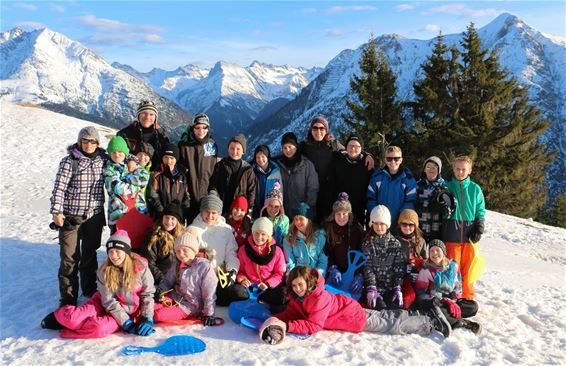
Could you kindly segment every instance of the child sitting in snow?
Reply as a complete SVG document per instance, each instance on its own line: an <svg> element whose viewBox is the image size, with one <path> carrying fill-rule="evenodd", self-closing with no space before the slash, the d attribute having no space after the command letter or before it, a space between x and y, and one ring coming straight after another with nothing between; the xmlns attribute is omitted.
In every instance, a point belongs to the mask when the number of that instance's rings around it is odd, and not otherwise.
<svg viewBox="0 0 566 366"><path fill-rule="evenodd" d="M245 242L250 233L251 223L251 218L247 215L248 211L248 202L245 196L241 195L236 197L230 206L229 214L226 218L227 223L231 226L234 236L239 247L241 247Z"/></svg>
<svg viewBox="0 0 566 366"><path fill-rule="evenodd" d="M252 235L248 237L245 243L238 251L238 258L240 261L240 267L236 278L238 283L247 288L253 284L257 285L259 290L265 290L265 292L259 296L258 300L267 303L271 309L281 309L282 305L286 302L283 281L286 269L285 260L282 250L276 245L274 240L271 236L273 232L273 226L271 222L268 218L263 217L257 219L252 226Z"/></svg>
<svg viewBox="0 0 566 366"><path fill-rule="evenodd" d="M283 196L281 192L279 182L275 182L272 189L266 194L264 205L260 212L260 216L267 217L273 224L273 238L279 247L283 248L283 241L289 230L289 219L285 214L283 203Z"/></svg>
<svg viewBox="0 0 566 366"><path fill-rule="evenodd" d="M154 294L155 290L153 278L145 259L131 252L130 240L126 231L118 230L106 243L108 257L97 272L98 290L84 305L79 306L67 305L60 308L43 319L41 326L48 329L62 329L60 335L64 338L102 338L121 329L125 332L145 336L153 334Z"/></svg>
<svg viewBox="0 0 566 366"><path fill-rule="evenodd" d="M174 248L177 261L169 269L165 277L157 287L159 302L155 308L155 322L165 321L164 322L184 319L190 316L200 316L205 326L215 325L214 313L215 295L218 280L214 269L208 259L196 256L199 251L198 231L190 226L184 233L175 240Z"/></svg>
<svg viewBox="0 0 566 366"><path fill-rule="evenodd" d="M325 290L324 285L324 280L317 270L304 266L297 266L288 274L287 285L290 302L282 313L276 314L265 321L260 328L259 333L261 339L268 344L277 344L282 342L286 332L305 334L315 334L323 329L356 332L374 332L384 334L412 334L427 335L435 328L445 336L449 336L450 330L449 325L441 310L434 305L426 315L413 315L403 310L387 310L379 311L368 309L363 309L361 305L353 299L343 295L335 295Z"/></svg>

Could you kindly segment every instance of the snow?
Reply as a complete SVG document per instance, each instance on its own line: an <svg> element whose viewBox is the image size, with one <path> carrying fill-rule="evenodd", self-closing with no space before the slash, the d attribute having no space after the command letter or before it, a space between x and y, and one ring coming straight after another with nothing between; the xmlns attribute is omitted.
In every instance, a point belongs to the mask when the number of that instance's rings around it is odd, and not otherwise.
<svg viewBox="0 0 566 366"><path fill-rule="evenodd" d="M4 173L0 179L0 222L1 226L0 265L0 330L1 364L17 365L41 364L46 365L96 364L151 365L186 364L238 364L257 365L271 362L277 364L384 364L407 365L430 364L434 365L455 364L566 364L565 267L566 230L543 225L536 222L488 211L486 219L487 231L479 246L486 257L486 270L476 287L480 310L475 319L483 324L483 332L479 337L466 330L457 330L447 340L435 333L427 337L412 336L385 336L367 333L358 334L324 331L306 340L289 338L280 346L270 346L260 343L256 333L230 322L226 308L217 308L217 314L227 320L223 326L211 328L201 326L160 328L150 337L116 334L103 339L81 340L66 340L58 337L57 332L40 328L40 320L58 304L57 270L58 266L58 246L55 232L49 230L49 199L56 170L67 146L75 141L79 130L90 123L37 108L1 102L0 167ZM152 353L135 356L122 356L120 352L125 345L154 346L177 334L191 335L206 341L207 349L204 353L187 356L167 357ZM102 133L104 147L113 131L96 124ZM105 251L99 250L99 260L104 259Z"/></svg>

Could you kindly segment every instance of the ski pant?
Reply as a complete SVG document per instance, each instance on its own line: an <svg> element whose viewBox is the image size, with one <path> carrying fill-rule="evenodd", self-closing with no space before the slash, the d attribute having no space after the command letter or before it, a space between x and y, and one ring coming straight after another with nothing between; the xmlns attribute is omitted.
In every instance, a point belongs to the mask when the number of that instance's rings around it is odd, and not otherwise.
<svg viewBox="0 0 566 366"><path fill-rule="evenodd" d="M121 325L109 314L106 311L102 305L101 300L100 293L96 292L84 305L79 306L67 305L60 308L54 312L55 317L58 322L65 327L59 335L63 338L102 338L121 329Z"/></svg>
<svg viewBox="0 0 566 366"><path fill-rule="evenodd" d="M240 284L235 283L222 289L220 281L217 286L216 295L217 296L216 305L221 306L228 306L231 302L245 300L249 298L248 294L245 287Z"/></svg>
<svg viewBox="0 0 566 366"><path fill-rule="evenodd" d="M465 299L472 300L474 299L474 283L469 281L468 274L469 276L470 266L474 258L474 251L472 247L469 243L462 243L446 242L447 257L456 261L460 269L462 276L462 295Z"/></svg>
<svg viewBox="0 0 566 366"><path fill-rule="evenodd" d="M415 293L413 285L410 281L408 275L406 275L403 279L402 287L403 305L403 309L407 310L410 308L414 301L416 297L416 293Z"/></svg>
<svg viewBox="0 0 566 366"><path fill-rule="evenodd" d="M429 334L433 328L430 318L426 316L416 315L410 315L406 310L382 310L380 311L368 309L364 309L367 321L363 331L370 332L374 332L384 334L397 335L412 334L416 334L425 336Z"/></svg>
<svg viewBox="0 0 566 366"><path fill-rule="evenodd" d="M77 224L67 228L59 228L60 259L60 264L58 274L61 305L75 305L78 297L79 285L79 272L80 274L80 285L82 292L85 296L91 296L97 291L96 276L96 271L98 266L96 250L100 247L102 231L105 224L105 220L104 211L101 212L84 221L79 217L67 216L66 220L74 219Z"/></svg>
<svg viewBox="0 0 566 366"><path fill-rule="evenodd" d="M473 300L467 300L462 298L455 300L456 304L460 307L461 311L461 318L455 318L450 315L448 304L440 303L440 308L442 312L450 324L453 329L461 327L460 320L463 318L467 318L475 316L478 312L479 306L477 302ZM417 299L414 304L421 310L427 311L431 308L433 300L429 299Z"/></svg>
<svg viewBox="0 0 566 366"><path fill-rule="evenodd" d="M156 303L154 307L154 322L167 322L184 319L191 315L186 313L181 307L176 304L173 306L169 307L159 303Z"/></svg>

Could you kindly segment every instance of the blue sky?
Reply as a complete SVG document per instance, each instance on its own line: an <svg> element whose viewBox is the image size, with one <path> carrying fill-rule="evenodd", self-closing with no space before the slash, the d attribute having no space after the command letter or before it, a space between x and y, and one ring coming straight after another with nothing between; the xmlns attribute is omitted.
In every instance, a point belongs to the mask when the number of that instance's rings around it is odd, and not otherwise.
<svg viewBox="0 0 566 366"><path fill-rule="evenodd" d="M396 33L408 38L427 39L435 37L440 30L445 34L462 32L471 21L479 27L486 25L502 12L509 12L516 15L529 25L543 32L565 37L565 20L566 6L564 1L423 1L417 2L395 1L247 1L209 1L205 2L187 1L12 1L1 0L1 31L18 26L26 30L45 27L59 32L90 47L110 62L116 61L130 65L141 71L149 71L153 66L171 70L183 65L190 64L208 67L221 60L245 66L255 60L279 65L286 64L309 67L324 66L344 48L355 49L368 40L371 32L377 35Z"/></svg>

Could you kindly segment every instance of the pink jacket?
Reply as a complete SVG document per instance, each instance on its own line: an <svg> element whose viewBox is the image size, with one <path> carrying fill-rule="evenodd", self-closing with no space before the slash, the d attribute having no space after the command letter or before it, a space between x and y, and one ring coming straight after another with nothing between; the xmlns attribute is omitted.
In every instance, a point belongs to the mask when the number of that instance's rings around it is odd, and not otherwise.
<svg viewBox="0 0 566 366"><path fill-rule="evenodd" d="M253 239L250 234L244 245L238 249L238 258L240 262L239 270L236 279L238 283L246 279L255 284L263 283L267 284L270 288L274 288L280 285L283 281L286 270L286 264L284 255L280 247L278 247L273 239L268 245L263 247L261 253L253 243ZM257 258L251 258L250 253ZM271 260L267 261L269 256L272 256ZM257 263L265 260L266 263Z"/></svg>
<svg viewBox="0 0 566 366"><path fill-rule="evenodd" d="M344 295L335 295L325 290L324 285L324 279L317 273L318 279L316 288L309 294L304 297L301 302L294 293L289 294L290 301L285 310L281 313L274 315L279 319L287 323L288 328L287 331L292 333L309 334L314 334L323 329L332 330L341 330L355 332L361 332L365 327L367 320L364 310L358 302Z"/></svg>

